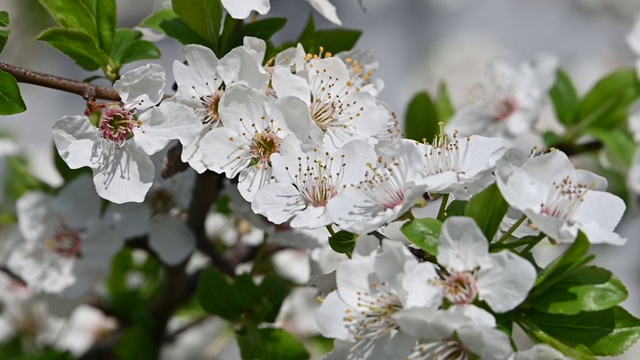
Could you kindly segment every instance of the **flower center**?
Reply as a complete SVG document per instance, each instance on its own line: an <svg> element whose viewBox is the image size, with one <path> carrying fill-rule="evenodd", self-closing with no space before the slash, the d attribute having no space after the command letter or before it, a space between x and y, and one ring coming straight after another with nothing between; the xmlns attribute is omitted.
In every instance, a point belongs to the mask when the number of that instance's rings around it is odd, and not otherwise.
<svg viewBox="0 0 640 360"><path fill-rule="evenodd" d="M75 257L80 253L81 247L81 238L78 231L69 227L62 225L53 236L46 241L46 246L55 253L61 256L70 258Z"/></svg>
<svg viewBox="0 0 640 360"><path fill-rule="evenodd" d="M383 163L381 157L378 162L382 164L382 167L376 168L370 164L371 172L365 173L365 180L361 181L357 188L365 193L377 205L385 209L392 209L403 204L407 188L406 188L402 174L399 168L399 164L394 157L392 164Z"/></svg>
<svg viewBox="0 0 640 360"><path fill-rule="evenodd" d="M443 289L444 295L453 305L460 305L471 304L478 294L478 291L475 277L472 272L465 271L463 272L454 272L445 275L441 275L442 279L440 283Z"/></svg>
<svg viewBox="0 0 640 360"><path fill-rule="evenodd" d="M364 342L369 343L378 338L386 335L392 330L397 329L397 325L391 315L402 309L402 305L398 297L388 286L386 282L370 284L371 292L357 292L357 309L347 309L345 319L347 326L357 342Z"/></svg>
<svg viewBox="0 0 640 360"><path fill-rule="evenodd" d="M452 171L459 175L466 159L469 146L466 146L464 151L460 151L459 141L457 137L458 133L454 132L452 141L448 143L445 135L437 135L433 145L424 154L426 167L425 165L423 172L426 176L440 174L445 172ZM467 142L471 141L471 137L467 137Z"/></svg>
<svg viewBox="0 0 640 360"><path fill-rule="evenodd" d="M502 122L515 112L518 108L518 104L516 100L511 98L507 98L498 102L494 109L494 114L495 118L498 122Z"/></svg>
<svg viewBox="0 0 640 360"><path fill-rule="evenodd" d="M133 137L133 126L138 124L135 118L135 109L127 110L119 107L117 108L109 108L102 113L99 124L99 129L104 139L115 143L118 147L122 147L128 139Z"/></svg>
<svg viewBox="0 0 640 360"><path fill-rule="evenodd" d="M298 157L298 172L293 176L295 185L302 195L307 205L317 207L326 206L329 200L336 196L344 186L340 186L343 175L342 169L346 166L345 160L346 156L342 155L340 159L341 163L340 167L334 167L333 163L337 160L326 152L323 160L318 158L312 159L309 155L304 158ZM332 173L331 169L335 168L340 169ZM290 170L287 166L285 170Z"/></svg>
<svg viewBox="0 0 640 360"><path fill-rule="evenodd" d="M218 91L212 94L208 95L201 96L200 100L204 110L204 113L201 120L203 124L207 124L212 123L217 124L220 120L218 111L219 107L219 103L222 96L222 92Z"/></svg>
<svg viewBox="0 0 640 360"><path fill-rule="evenodd" d="M469 353L460 341L452 339L445 339L440 341L419 344L412 349L414 351L405 359L410 360L467 360L471 358Z"/></svg>
<svg viewBox="0 0 640 360"><path fill-rule="evenodd" d="M561 219L567 221L571 221L580 204L584 199L585 195L589 189L589 187L583 184L574 184L569 176L568 176L559 183L554 182L553 186L548 195L545 203L541 204L540 213L541 214Z"/></svg>
<svg viewBox="0 0 640 360"><path fill-rule="evenodd" d="M331 103L324 102L319 98L311 104L310 110L311 116L314 122L325 132L334 120L335 104Z"/></svg>
<svg viewBox="0 0 640 360"><path fill-rule="evenodd" d="M280 151L281 140L275 133L265 130L260 133L256 133L251 141L250 146L250 153L255 160L261 163L269 163L271 155Z"/></svg>

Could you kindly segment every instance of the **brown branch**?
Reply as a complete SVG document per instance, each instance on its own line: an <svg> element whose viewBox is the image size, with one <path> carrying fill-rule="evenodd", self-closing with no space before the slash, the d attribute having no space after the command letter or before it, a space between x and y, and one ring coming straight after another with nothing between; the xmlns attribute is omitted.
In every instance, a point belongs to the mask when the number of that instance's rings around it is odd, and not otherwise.
<svg viewBox="0 0 640 360"><path fill-rule="evenodd" d="M2 62L0 62L0 69L12 75L18 82L27 83L81 95L85 100L94 99L100 99L116 101L120 101L120 95L111 87L100 86L48 74L34 71Z"/></svg>

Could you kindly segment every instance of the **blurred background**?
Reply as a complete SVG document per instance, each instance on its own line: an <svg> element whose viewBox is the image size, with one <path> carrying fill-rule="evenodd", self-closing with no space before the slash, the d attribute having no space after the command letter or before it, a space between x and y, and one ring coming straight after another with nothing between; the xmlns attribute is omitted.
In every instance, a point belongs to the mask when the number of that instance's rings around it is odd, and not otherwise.
<svg viewBox="0 0 640 360"><path fill-rule="evenodd" d="M489 60L500 56L515 65L542 53L556 54L582 94L601 77L616 68L633 66L635 57L624 42L640 9L640 0L364 0L332 0L344 27L363 30L358 46L372 50L380 64L376 76L386 83L380 97L402 119L408 103L415 92L427 89L433 93L439 81L447 82L455 107L461 107L470 100L470 87L479 81ZM0 131L13 134L30 159L33 174L53 185L58 185L61 180L53 165L51 131L51 125L63 115L83 113L85 102L78 96L27 85L20 85L28 111L20 115L0 118ZM71 60L47 45L32 39L42 30L54 24L49 16L36 0L1 0L0 9L10 12L12 33L0 60L39 71L80 80L94 75L78 68ZM640 237L640 219L630 211L618 231L629 240L625 247L594 246L597 256L595 263L612 270L629 288L630 296L623 306L636 316L640 316ZM274 39L276 43L296 38L312 9L305 0L271 0L272 9L268 16L283 16L289 19L287 26ZM153 10L153 0L118 1L119 26L135 26ZM171 38L158 43L164 57L158 61L169 73L174 60L183 61L181 45ZM549 108L538 127L553 128L555 120ZM636 346L619 359L640 359L640 344ZM204 358L233 358L238 355L232 346L221 352L226 356ZM314 13L319 28L334 26ZM167 353L168 358L180 359L185 355ZM216 330L215 323L209 330L201 329L206 335ZM225 348L225 343L214 346Z"/></svg>

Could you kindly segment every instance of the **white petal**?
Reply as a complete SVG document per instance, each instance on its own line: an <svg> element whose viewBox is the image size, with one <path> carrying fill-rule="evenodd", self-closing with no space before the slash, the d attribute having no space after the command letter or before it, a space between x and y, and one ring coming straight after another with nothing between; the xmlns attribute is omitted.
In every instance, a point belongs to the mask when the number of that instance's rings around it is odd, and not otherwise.
<svg viewBox="0 0 640 360"><path fill-rule="evenodd" d="M262 188L273 181L271 178L272 176L272 168L266 165L261 167L250 166L241 171L238 181L238 189L243 198L249 202L252 202L257 192Z"/></svg>
<svg viewBox="0 0 640 360"><path fill-rule="evenodd" d="M124 74L119 80L115 82L113 87L119 94L123 103L127 105L131 104L139 110L146 109L160 102L164 93L165 79L165 71L159 64L148 64L132 70Z"/></svg>
<svg viewBox="0 0 640 360"><path fill-rule="evenodd" d="M307 206L304 210L298 212L292 220L290 225L294 228L307 229L316 229L331 224L332 222L330 217L325 206Z"/></svg>
<svg viewBox="0 0 640 360"><path fill-rule="evenodd" d="M441 290L430 283L430 279L437 279L438 277L433 264L429 263L425 263L413 264L409 263L405 268L405 275L402 281L403 286L407 294L405 305L404 303L405 308L424 307L437 307L441 304L443 295Z"/></svg>
<svg viewBox="0 0 640 360"><path fill-rule="evenodd" d="M54 199L50 196L42 192L28 192L19 198L16 204L16 210L18 218L20 231L23 237L28 241L35 242L47 237L54 231L58 223L55 218L53 205Z"/></svg>
<svg viewBox="0 0 640 360"><path fill-rule="evenodd" d="M92 155L94 147L100 136L98 129L92 125L87 117L81 116L65 116L56 122L53 127L53 139L59 154L71 169L75 169L86 166L94 168L98 166L92 159Z"/></svg>
<svg viewBox="0 0 640 360"><path fill-rule="evenodd" d="M292 73L288 68L280 67L276 67L272 75L272 84L276 93L279 98L290 96L298 98L308 106L310 105L311 98L311 94L308 82L307 80L300 76Z"/></svg>
<svg viewBox="0 0 640 360"><path fill-rule="evenodd" d="M173 139L178 139L184 146L195 139L202 126L200 121L196 117L194 113L186 106L178 103L170 102L163 102L160 106L152 108L141 115L139 119L143 124L138 128L134 128L134 141L146 154L151 155L161 150Z"/></svg>
<svg viewBox="0 0 640 360"><path fill-rule="evenodd" d="M473 219L465 217L450 217L443 223L438 248L438 262L446 267L450 271L471 271L485 262L488 255L488 242L478 226Z"/></svg>
<svg viewBox="0 0 640 360"><path fill-rule="evenodd" d="M267 217L272 222L276 224L280 224L288 220L306 207L304 200L301 194L292 184L284 183L274 183L266 186L257 193L252 204L252 210Z"/></svg>
<svg viewBox="0 0 640 360"><path fill-rule="evenodd" d="M236 47L221 59L218 68L218 72L224 81L228 89L234 85L243 84L255 89L266 90L267 84L271 76L263 68L257 52L241 47ZM231 1L238 2L233 0Z"/></svg>
<svg viewBox="0 0 640 360"><path fill-rule="evenodd" d="M108 228L107 225L100 223L96 227L92 228L86 238L83 239L82 247L81 249L83 266L85 266L97 269L104 269L108 268L113 257L122 248L124 241L124 239Z"/></svg>
<svg viewBox="0 0 640 360"><path fill-rule="evenodd" d="M158 255L162 262L170 266L175 266L185 261L194 250L196 242L194 235L181 218L161 215L156 215L152 220L149 235L149 247Z"/></svg>
<svg viewBox="0 0 640 360"><path fill-rule="evenodd" d="M267 108L270 102L266 95L261 92L243 85L233 87L225 92L220 101L219 106L219 112L221 120L225 127L240 134L245 133L252 137L255 132L252 123L259 127L256 131L260 132L266 127L261 123L265 120L261 118L267 114Z"/></svg>
<svg viewBox="0 0 640 360"><path fill-rule="evenodd" d="M225 127L213 129L200 140L199 145L203 162L207 168L218 173L225 173L228 178L233 178L241 171L245 169L249 166L251 159L248 155L249 153L249 145L244 137Z"/></svg>
<svg viewBox="0 0 640 360"><path fill-rule="evenodd" d="M525 300L536 279L536 270L530 262L519 256L509 251L505 250L498 253L489 255L493 264L491 267L484 267L479 270L477 277L477 282L480 299L486 301L493 311L499 313L503 313L513 309Z"/></svg>
<svg viewBox="0 0 640 360"><path fill-rule="evenodd" d="M185 46L184 51L185 59L189 68L193 70L198 75L202 81L212 81L218 76L217 72L217 68L219 61L214 52L210 49L200 45L190 44ZM178 80L178 76L176 76L176 81ZM189 85L195 85L194 83Z"/></svg>
<svg viewBox="0 0 640 360"><path fill-rule="evenodd" d="M360 301L359 299L362 292L370 292L370 284L373 282L379 283L380 282L374 272L373 257L359 258L355 258L350 261L344 262L339 265L336 272L336 278L338 293L341 299L350 307L357 308Z"/></svg>
<svg viewBox="0 0 640 360"><path fill-rule="evenodd" d="M270 5L269 0L245 0L241 1L235 0L222 0L222 4L228 12L230 16L236 19L245 19L250 15L251 11L255 11L262 15L266 14L270 9Z"/></svg>
<svg viewBox="0 0 640 360"><path fill-rule="evenodd" d="M333 23L337 25L343 25L337 15L335 6L334 6L327 0L307 0L316 11L317 11L328 20Z"/></svg>
<svg viewBox="0 0 640 360"><path fill-rule="evenodd" d="M81 175L71 181L59 192L54 201L54 206L58 214L63 217L65 223L74 228L82 228L99 220L102 202L95 192L95 188L89 175Z"/></svg>
<svg viewBox="0 0 640 360"><path fill-rule="evenodd" d="M323 300L316 314L316 320L319 332L325 337L344 340L350 339L350 334L345 322L346 312L349 308L340 298L337 292L333 291Z"/></svg>
<svg viewBox="0 0 640 360"><path fill-rule="evenodd" d="M496 329L472 326L466 326L461 328L457 329L457 333L462 343L475 354L479 355L481 359L492 360L507 360L512 353L511 345L509 341L509 337L503 332Z"/></svg>
<svg viewBox="0 0 640 360"><path fill-rule="evenodd" d="M597 191L588 191L585 195L584 200L580 205L575 214L574 218L579 224L580 229L586 234L591 243L607 243L617 245L624 245L626 242L626 238L622 238L613 231L620 221L626 208L624 201L618 197L609 193ZM601 210L606 208L606 212Z"/></svg>
<svg viewBox="0 0 640 360"><path fill-rule="evenodd" d="M147 154L133 143L127 142L122 148L117 149L115 145L105 141L105 148L104 157L108 160L99 167L93 170L94 176L94 184L99 195L105 199L115 203L136 202L142 202L145 196L152 184L155 172L154 166Z"/></svg>
<svg viewBox="0 0 640 360"><path fill-rule="evenodd" d="M149 232L149 228L151 216L151 209L146 203L128 203L126 204L110 204L104 215L104 221L107 226L121 237L126 239L141 236L146 234Z"/></svg>

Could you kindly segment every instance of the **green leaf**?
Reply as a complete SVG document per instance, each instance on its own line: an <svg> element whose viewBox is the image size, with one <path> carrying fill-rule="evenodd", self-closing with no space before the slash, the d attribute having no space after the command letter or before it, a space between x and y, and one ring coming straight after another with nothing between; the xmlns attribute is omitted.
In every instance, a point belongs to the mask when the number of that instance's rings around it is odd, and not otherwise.
<svg viewBox="0 0 640 360"><path fill-rule="evenodd" d="M253 300L258 302L257 306L255 306L255 310L250 313L249 320L253 320L256 325L265 322L271 323L275 322L283 302L289 293L289 288L287 282L275 273L266 275L258 287L257 297Z"/></svg>
<svg viewBox="0 0 640 360"><path fill-rule="evenodd" d="M589 249L590 243L585 233L579 232L577 237L573 244L559 257L547 266L539 275L529 298L533 299L542 294L550 287L564 278L570 271L579 267L592 259L592 257L585 257Z"/></svg>
<svg viewBox="0 0 640 360"><path fill-rule="evenodd" d="M438 246L442 223L436 219L426 218L424 219L417 219L411 220L403 225L401 228L402 233L413 243L430 254L434 255L438 255Z"/></svg>
<svg viewBox="0 0 640 360"><path fill-rule="evenodd" d="M0 11L0 26L3 27L8 27L10 23L10 19L9 15L7 11Z"/></svg>
<svg viewBox="0 0 640 360"><path fill-rule="evenodd" d="M186 25L208 43L212 45L214 49L217 48L218 41L222 20L222 6L219 0L173 0L172 5L175 12Z"/></svg>
<svg viewBox="0 0 640 360"><path fill-rule="evenodd" d="M586 311L598 311L607 309L617 305L628 297L628 293L622 282L609 271L598 267L590 266L576 269L572 271L563 279L547 289L547 291L532 302L535 309L544 313L571 315Z"/></svg>
<svg viewBox="0 0 640 360"><path fill-rule="evenodd" d="M436 107L427 92L420 92L413 97L408 107L405 118L405 130L406 138L418 141L431 141L440 131L438 123L439 121Z"/></svg>
<svg viewBox="0 0 640 360"><path fill-rule="evenodd" d="M92 40L92 42L97 43L98 39L96 20L94 16L84 3L80 0L40 0L40 3L45 7L60 26L81 31L87 34Z"/></svg>
<svg viewBox="0 0 640 360"><path fill-rule="evenodd" d="M435 104L438 114L437 118L441 121L446 123L454 114L455 112L449 96L448 89L446 83L440 81L438 88L437 94L438 94Z"/></svg>
<svg viewBox="0 0 640 360"><path fill-rule="evenodd" d="M22 98L19 87L15 78L10 74L1 70L0 71L0 115L11 115L23 112L26 110L26 106Z"/></svg>
<svg viewBox="0 0 640 360"><path fill-rule="evenodd" d="M470 199L465 210L465 215L473 218L489 241L492 241L503 219L509 208L508 204L503 198L497 185L494 183L484 190Z"/></svg>
<svg viewBox="0 0 640 360"><path fill-rule="evenodd" d="M310 11L307 23L304 28L296 42L297 43L302 43L302 42L310 40L314 38L316 31L313 15Z"/></svg>
<svg viewBox="0 0 640 360"><path fill-rule="evenodd" d="M275 359L282 360L305 360L310 358L309 354L302 343L292 334L280 329L268 328L262 328L260 329L251 327L240 331L237 338L239 347L240 347L243 360L271 360Z"/></svg>
<svg viewBox="0 0 640 360"><path fill-rule="evenodd" d="M197 44L205 46L211 48L215 48L214 44L210 43L188 27L181 19L176 17L172 19L166 19L161 22L160 27L165 33L168 36L173 38L177 40L181 43L185 45L190 44Z"/></svg>
<svg viewBox="0 0 640 360"><path fill-rule="evenodd" d="M230 321L234 321L239 320L243 312L243 306L237 302L240 298L237 294L233 286L223 273L214 267L209 267L202 272L198 284L196 295L200 304L205 311L219 316Z"/></svg>
<svg viewBox="0 0 640 360"><path fill-rule="evenodd" d="M242 45L244 37L248 36L260 38L266 41L270 39L276 33L282 29L286 25L287 19L285 18L267 18L251 23L245 25L239 29L232 31L226 46L223 48L224 52L218 55L221 57L235 47ZM225 31L227 26L227 25L225 20Z"/></svg>
<svg viewBox="0 0 640 360"><path fill-rule="evenodd" d="M122 65L130 63L137 61L149 59L157 59L161 57L161 53L157 46L153 43L145 40L136 40L128 46L123 55L120 59L120 64Z"/></svg>
<svg viewBox="0 0 640 360"><path fill-rule="evenodd" d="M448 206L445 211L445 219L452 216L463 216L468 202L467 201L457 200L453 200Z"/></svg>
<svg viewBox="0 0 640 360"><path fill-rule="evenodd" d="M558 143L562 138L561 136L552 131L547 131L543 133L543 139L545 144L550 147Z"/></svg>
<svg viewBox="0 0 640 360"><path fill-rule="evenodd" d="M37 36L36 40L44 41L73 59L79 66L86 70L92 71L101 68L106 68L109 63L109 58L106 53L99 49L96 42L84 31L65 28L51 28L44 31Z"/></svg>
<svg viewBox="0 0 640 360"><path fill-rule="evenodd" d="M321 46L323 47L325 52L330 52L334 54L344 51L350 50L354 48L362 33L361 31L349 29L333 29L329 30L317 30L312 41L303 41L302 44L305 50L309 53L318 53Z"/></svg>
<svg viewBox="0 0 640 360"><path fill-rule="evenodd" d="M230 39L233 34L238 30L237 27L240 20L232 18L230 14L227 14L224 20L222 31L219 40L219 48L223 54L229 53L228 52L235 47L230 43Z"/></svg>
<svg viewBox="0 0 640 360"><path fill-rule="evenodd" d="M178 15L171 9L166 9L153 13L143 20L138 26L152 28L159 31L163 31L161 26L162 22L166 20L170 20L178 18Z"/></svg>
<svg viewBox="0 0 640 360"><path fill-rule="evenodd" d="M578 95L572 82L567 73L562 69L558 69L556 73L556 82L553 88L548 91L553 104L557 118L562 123L566 125L574 124L577 119L576 115L576 111L578 108L579 100Z"/></svg>
<svg viewBox="0 0 640 360"><path fill-rule="evenodd" d="M626 168L630 167L633 161L636 146L632 136L628 131L618 128L596 128L595 127L587 129L587 132L600 140L605 145L605 149L619 159Z"/></svg>
<svg viewBox="0 0 640 360"><path fill-rule="evenodd" d="M111 52L115 34L117 22L116 0L98 0L96 4L96 22L98 33L99 47L107 53Z"/></svg>
<svg viewBox="0 0 640 360"><path fill-rule="evenodd" d="M578 107L578 122L582 129L591 126L610 128L625 121L627 117L627 108L640 94L640 83L637 78L635 69L629 68L618 70L602 79L596 84L580 103Z"/></svg>
<svg viewBox="0 0 640 360"><path fill-rule="evenodd" d="M591 351L596 356L609 356L620 355L640 338L640 320L631 315L623 308L617 306L606 310L593 312L583 312L573 315L563 315L532 312L525 315L524 320L549 336L571 347L583 346Z"/></svg>
<svg viewBox="0 0 640 360"><path fill-rule="evenodd" d="M117 359L126 360L152 360L157 358L157 348L156 343L149 331L140 325L137 325L127 329L115 350L115 354L117 355Z"/></svg>
<svg viewBox="0 0 640 360"><path fill-rule="evenodd" d="M531 328L524 326L523 329L530 337L538 342L547 344L558 350L572 359L589 360L597 360L591 351L583 345L581 344L571 347L552 337L540 330Z"/></svg>
<svg viewBox="0 0 640 360"><path fill-rule="evenodd" d="M10 34L10 30L6 29L7 30L0 30L0 53L3 50L8 40L8 38ZM9 14L5 11L0 11L0 27L8 27L10 22Z"/></svg>
<svg viewBox="0 0 640 360"><path fill-rule="evenodd" d="M329 239L329 245L335 252L344 254L348 254L352 252L355 248L356 243L357 235L344 230L342 230L332 235Z"/></svg>

